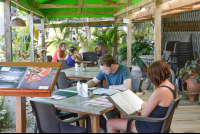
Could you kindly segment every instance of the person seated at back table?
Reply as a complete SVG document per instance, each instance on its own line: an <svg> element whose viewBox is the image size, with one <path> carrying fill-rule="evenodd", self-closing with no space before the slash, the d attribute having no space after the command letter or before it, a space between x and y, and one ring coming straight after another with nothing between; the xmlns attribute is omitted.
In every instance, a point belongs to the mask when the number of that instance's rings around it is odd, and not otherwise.
<svg viewBox="0 0 200 134"><path fill-rule="evenodd" d="M150 65L147 71L147 77L157 88L153 93L150 98L147 104L145 101L142 105L142 111L138 112L138 115L145 117L160 118L166 117L167 111L172 101L178 97L178 94L176 90L174 85L169 82L168 79L169 78L171 74L170 69L167 63L161 60L162 61L157 61ZM163 123L156 123L140 121L134 121L132 124L131 132L136 133L160 133L162 126ZM128 118L130 118L123 115L121 119L112 119L108 120L107 125L108 134L109 133L117 133L119 129L120 130L122 131L126 131Z"/></svg>
<svg viewBox="0 0 200 134"><path fill-rule="evenodd" d="M102 55L99 59L100 69L101 69L97 76L91 80L87 82L89 88L92 87L93 87L102 81L106 79L107 84L107 88L112 89L117 89L123 91L130 89L131 89L131 75L130 70L127 66L123 65L119 65L115 64L115 62L114 58L110 55ZM120 112L116 109L106 113L105 114L108 120L109 119L114 118L118 118L118 116L117 116ZM106 133L106 121L104 117L102 116L100 116L100 126Z"/></svg>
<svg viewBox="0 0 200 134"><path fill-rule="evenodd" d="M64 60L65 56L66 45L65 42L60 42L59 45L59 49L57 49L53 57L52 62L57 62L57 60Z"/></svg>
<svg viewBox="0 0 200 134"><path fill-rule="evenodd" d="M75 66L75 61L76 59L80 61L83 61L82 56L79 54L76 55L75 53L76 49L75 47L71 47L70 46L69 51L70 54L65 57L65 59L67 63L68 66L71 67Z"/></svg>
<svg viewBox="0 0 200 134"><path fill-rule="evenodd" d="M98 58L104 54L110 54L110 52L105 48L104 43L103 41L99 41L98 40L97 45L95 48L95 53L96 51L97 53L97 57L98 55ZM97 48L98 48L98 52L97 52Z"/></svg>

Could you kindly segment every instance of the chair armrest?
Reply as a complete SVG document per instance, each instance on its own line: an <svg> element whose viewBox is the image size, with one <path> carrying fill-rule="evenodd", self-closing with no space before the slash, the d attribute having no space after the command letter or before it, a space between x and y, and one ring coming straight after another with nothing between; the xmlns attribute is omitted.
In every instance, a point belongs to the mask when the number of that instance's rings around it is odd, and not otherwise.
<svg viewBox="0 0 200 134"><path fill-rule="evenodd" d="M158 123L161 122L165 122L163 121L167 118L156 118L146 117L136 116L132 116L134 117L130 117L128 120L127 124L127 128L126 132L128 133L132 132L131 131L132 122L135 120L140 121L150 122L154 122Z"/></svg>
<svg viewBox="0 0 200 134"><path fill-rule="evenodd" d="M58 123L63 123L61 124L65 123L63 124L69 124L83 119L89 118L90 116L85 114L85 115L80 116L69 120L70 119L62 120L58 119Z"/></svg>
<svg viewBox="0 0 200 134"><path fill-rule="evenodd" d="M81 116L68 120L70 119L63 120L59 120L61 119L57 118L58 120L57 119L58 123L63 124L68 124L76 122L83 119L86 119L87 132L90 133L91 133L91 123L90 116L86 114Z"/></svg>
<svg viewBox="0 0 200 134"><path fill-rule="evenodd" d="M169 61L171 62L167 62L167 64L172 65L173 64L177 64L177 61Z"/></svg>

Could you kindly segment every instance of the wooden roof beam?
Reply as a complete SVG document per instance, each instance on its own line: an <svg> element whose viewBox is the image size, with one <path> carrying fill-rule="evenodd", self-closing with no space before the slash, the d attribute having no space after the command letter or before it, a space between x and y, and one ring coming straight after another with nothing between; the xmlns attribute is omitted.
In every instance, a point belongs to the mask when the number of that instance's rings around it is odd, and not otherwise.
<svg viewBox="0 0 200 134"><path fill-rule="evenodd" d="M117 3L111 0L102 0L111 4L115 4Z"/></svg>
<svg viewBox="0 0 200 134"><path fill-rule="evenodd" d="M103 25L114 24L114 21L100 21L96 22L80 22L75 24L78 24L78 26L81 26L79 27L84 26L90 26L99 25ZM76 27L77 25L73 24L71 24L66 27ZM51 28L53 27L49 25L45 25L45 28ZM36 25L35 28L37 28L41 29L41 25ZM61 25L59 24L55 24L55 27L59 27Z"/></svg>
<svg viewBox="0 0 200 134"><path fill-rule="evenodd" d="M72 14L81 14L79 12L73 11L71 12L47 12L46 15L59 15ZM113 11L87 11L87 14L112 14L115 12Z"/></svg>
<svg viewBox="0 0 200 134"><path fill-rule="evenodd" d="M19 1L11 0L11 2L26 10L31 11L35 14L36 14L41 17L42 17L42 18L46 16L41 12L28 5L23 3L24 2Z"/></svg>
<svg viewBox="0 0 200 134"><path fill-rule="evenodd" d="M172 1L168 3L164 3L161 5L162 13L168 12L166 14L171 12L176 13L188 11L193 10L192 6L195 5L200 2L199 0L176 0ZM150 15L154 15L154 7L153 7L149 9L144 11L141 11L137 13L132 14L132 19L135 19Z"/></svg>
<svg viewBox="0 0 200 134"><path fill-rule="evenodd" d="M81 14L81 10L83 5L83 0L78 0L78 13Z"/></svg>
<svg viewBox="0 0 200 134"><path fill-rule="evenodd" d="M38 4L40 5L35 5L34 8L42 9L53 8L79 8L78 4ZM87 4L87 8L112 8L121 7L125 7L128 5L126 4ZM83 7L85 7L85 4L83 4Z"/></svg>

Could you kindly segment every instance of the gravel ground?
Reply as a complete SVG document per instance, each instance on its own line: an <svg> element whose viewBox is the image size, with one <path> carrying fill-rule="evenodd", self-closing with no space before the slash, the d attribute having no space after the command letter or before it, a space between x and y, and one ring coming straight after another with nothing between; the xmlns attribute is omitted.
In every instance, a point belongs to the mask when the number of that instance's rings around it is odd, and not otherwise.
<svg viewBox="0 0 200 134"><path fill-rule="evenodd" d="M34 132L35 122L35 118L31 112L32 110L32 108L29 101L26 103L26 118L27 122L26 127L26 132L29 133L33 133ZM16 133L16 128L7 128L0 133Z"/></svg>

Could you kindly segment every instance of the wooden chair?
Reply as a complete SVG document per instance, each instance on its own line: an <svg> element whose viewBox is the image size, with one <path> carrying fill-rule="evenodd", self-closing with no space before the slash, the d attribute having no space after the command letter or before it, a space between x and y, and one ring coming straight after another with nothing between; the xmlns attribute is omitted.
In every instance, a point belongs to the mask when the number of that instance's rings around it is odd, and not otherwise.
<svg viewBox="0 0 200 134"><path fill-rule="evenodd" d="M47 62L51 62L53 58L52 55L47 55Z"/></svg>
<svg viewBox="0 0 200 134"><path fill-rule="evenodd" d="M148 117L134 116L129 118L127 124L127 128L126 132L128 133L132 132L131 131L132 122L135 120L139 121L152 122L157 122L155 123L163 122L162 128L160 133L168 133L170 132L171 122L176 108L177 108L181 98L182 98L181 94L178 98L171 102L171 103L167 112L166 116L163 118L152 118Z"/></svg>
<svg viewBox="0 0 200 134"><path fill-rule="evenodd" d="M91 123L90 116L88 115L84 115L68 120L62 120L57 117L55 106L53 104L40 102L30 101L34 112L35 112L37 124L38 130L39 128L39 133L90 133L91 131ZM73 123L84 119L86 119L86 124L87 128L83 128L78 126L70 125L70 123ZM72 117L74 116L69 116Z"/></svg>

